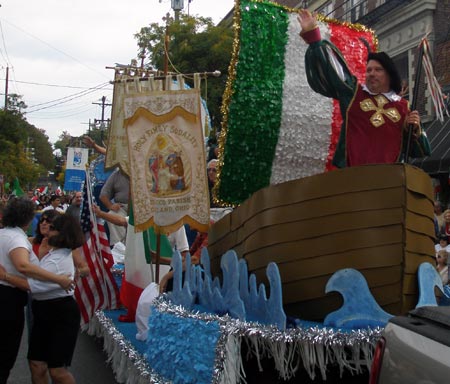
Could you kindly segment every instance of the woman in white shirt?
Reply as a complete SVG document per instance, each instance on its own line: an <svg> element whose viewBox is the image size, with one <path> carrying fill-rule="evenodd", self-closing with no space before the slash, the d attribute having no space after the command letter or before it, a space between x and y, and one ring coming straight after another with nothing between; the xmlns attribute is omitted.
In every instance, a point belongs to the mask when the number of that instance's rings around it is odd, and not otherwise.
<svg viewBox="0 0 450 384"><path fill-rule="evenodd" d="M2 311L0 318L0 384L6 384L11 369L15 362L20 345L24 324L24 307L27 302L27 293L15 287L11 282L16 276L23 278L27 276L35 279L52 281L63 289L69 289L74 287L73 280L65 275L57 275L39 267L37 257L31 258L31 245L27 237L26 232L35 215L35 204L27 198L13 198L8 203L3 213L2 223L5 227L0 230L0 263L3 267L0 271L0 307Z"/></svg>
<svg viewBox="0 0 450 384"><path fill-rule="evenodd" d="M0 265L0 279L6 276L7 281L13 285L23 290L29 290L32 295L33 324L30 337L28 356L33 382L39 383L49 372L53 382L63 384L72 384L76 381L66 367L70 366L78 333L80 321L80 313L76 302L73 297L73 291L64 290L60 285L50 282L41 281L31 278L27 279L17 276L10 276ZM68 276L73 279L75 271L71 251L83 245L84 239L79 223L70 215L64 214L55 218L50 227L48 243L51 248L48 254L43 257L39 262L40 267L54 274Z"/></svg>

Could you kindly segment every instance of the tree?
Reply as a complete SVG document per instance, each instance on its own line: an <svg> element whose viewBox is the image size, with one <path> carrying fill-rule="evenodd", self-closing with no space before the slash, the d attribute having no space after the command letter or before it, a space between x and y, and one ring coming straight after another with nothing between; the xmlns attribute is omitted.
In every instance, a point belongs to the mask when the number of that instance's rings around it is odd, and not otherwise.
<svg viewBox="0 0 450 384"><path fill-rule="evenodd" d="M7 96L7 110L13 114L23 117L24 115L24 111L27 107L26 103L22 100L22 96L17 94L12 93Z"/></svg>
<svg viewBox="0 0 450 384"><path fill-rule="evenodd" d="M225 89L227 74L231 56L233 40L233 33L231 29L214 25L211 18L197 17L181 14L179 21L171 21L167 27L169 37L169 71L184 73L207 72L218 70L223 74L218 78L209 78L206 82L202 82L202 94L207 103L214 127L219 127L221 122L221 115L220 110L222 102L222 96ZM152 67L160 70L164 70L165 55L164 42L166 31L166 26L153 22L150 26L141 28L140 32L135 35L138 47L138 55L144 54L148 57L147 68ZM187 81L191 87L193 81Z"/></svg>
<svg viewBox="0 0 450 384"><path fill-rule="evenodd" d="M57 152L58 149L61 153L61 156L65 156L66 152L67 152L67 148L70 144L72 139L72 137L69 132L65 131L63 131L59 136L59 140L54 143L54 147Z"/></svg>
<svg viewBox="0 0 450 384"><path fill-rule="evenodd" d="M45 133L27 122L25 118L25 113L26 105L21 99L20 95L12 94L8 96L7 110L0 109L0 153L0 169L6 181L12 181L15 177L19 178L21 184L30 186L37 181L41 173L45 173L54 167L52 148Z"/></svg>

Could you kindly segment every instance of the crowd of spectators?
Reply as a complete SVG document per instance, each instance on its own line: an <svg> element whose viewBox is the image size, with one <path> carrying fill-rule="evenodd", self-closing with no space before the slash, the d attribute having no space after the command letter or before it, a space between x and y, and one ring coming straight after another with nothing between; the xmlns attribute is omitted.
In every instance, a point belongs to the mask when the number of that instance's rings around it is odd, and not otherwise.
<svg viewBox="0 0 450 384"><path fill-rule="evenodd" d="M63 193L59 195L50 193L40 193L36 188L35 192L31 190L27 192L28 198L35 203L36 211L36 216L34 221L28 232L30 236L34 235L36 228L37 222L41 213L46 211L53 210L62 213L68 212L75 216L74 211L78 213L77 217L79 217L79 211L81 203L81 192L77 192ZM3 227L1 220L3 210L6 206L9 200L16 196L12 194L3 193L0 203L0 228Z"/></svg>
<svg viewBox="0 0 450 384"><path fill-rule="evenodd" d="M443 284L445 285L449 283L448 264L450 249L449 241L450 231L450 209L444 210L444 205L440 201L436 200L434 203L434 213L435 235L435 247L436 267L441 277Z"/></svg>

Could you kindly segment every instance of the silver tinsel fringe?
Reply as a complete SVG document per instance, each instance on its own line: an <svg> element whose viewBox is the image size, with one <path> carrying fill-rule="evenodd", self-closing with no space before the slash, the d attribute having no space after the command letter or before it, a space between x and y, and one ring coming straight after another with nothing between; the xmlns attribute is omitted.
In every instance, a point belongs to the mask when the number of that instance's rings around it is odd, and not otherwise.
<svg viewBox="0 0 450 384"><path fill-rule="evenodd" d="M287 380L293 377L302 366L313 380L319 372L322 379L326 380L327 368L334 364L339 367L341 375L346 371L357 374L370 367L376 343L381 336L382 328L352 330L352 331L321 327L297 328L281 331L275 327L237 320L229 317L189 311L180 306L173 305L164 294L155 300L153 307L160 312L183 318L190 318L206 322L217 321L222 332L216 347L216 355L212 384L228 384L245 382L246 373L244 371L242 359L250 356L241 355L241 341L246 341L249 354L256 358L261 369L260 361L264 358L272 359L281 379ZM111 320L104 315L102 311L98 311L89 324L88 334L104 338L104 349L108 355L117 379L120 383L133 384L155 383L164 384L169 382L151 370L144 356L140 355L116 328Z"/></svg>
<svg viewBox="0 0 450 384"><path fill-rule="evenodd" d="M118 382L128 384L147 384L151 383L158 384L166 384L171 383L159 375L151 370L145 357L138 353L130 342L119 332L110 318L106 317L102 311L97 311L91 320L86 333L103 339L104 344L103 348L109 357L108 362L110 362Z"/></svg>

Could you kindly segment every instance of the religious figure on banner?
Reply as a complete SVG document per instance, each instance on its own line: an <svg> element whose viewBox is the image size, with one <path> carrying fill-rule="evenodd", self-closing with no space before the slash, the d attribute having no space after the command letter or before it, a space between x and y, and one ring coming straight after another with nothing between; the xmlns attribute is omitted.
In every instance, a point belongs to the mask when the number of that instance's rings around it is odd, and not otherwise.
<svg viewBox="0 0 450 384"><path fill-rule="evenodd" d="M152 226L159 227L162 233L169 233L175 231L184 223L188 223L191 227L201 231L207 231L209 226L209 206L203 131L201 126L200 99L199 88L186 90L168 91L151 91L125 97L125 115L124 126L126 127L129 150L131 190L136 231L142 231Z"/></svg>
<svg viewBox="0 0 450 384"><path fill-rule="evenodd" d="M176 196L189 190L189 184L187 180L191 179L191 167L188 159L185 155L182 146L176 139L171 137L167 134L161 133L156 138L155 142L150 146L148 154L148 186L153 195L160 197L167 196Z"/></svg>

